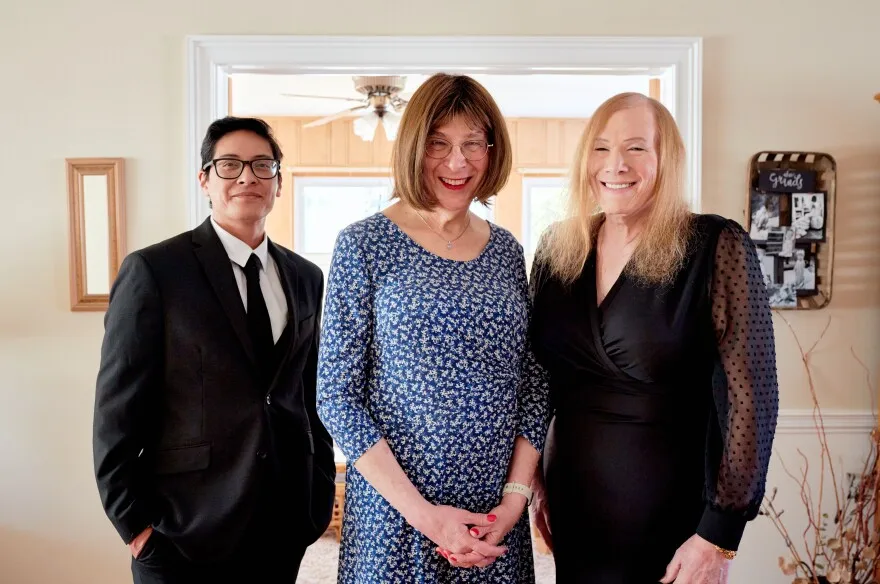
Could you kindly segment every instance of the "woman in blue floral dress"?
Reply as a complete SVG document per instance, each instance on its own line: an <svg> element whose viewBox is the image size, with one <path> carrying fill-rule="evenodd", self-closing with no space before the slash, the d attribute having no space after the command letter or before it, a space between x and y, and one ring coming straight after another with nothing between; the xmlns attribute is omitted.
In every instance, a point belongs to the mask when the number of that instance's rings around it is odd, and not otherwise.
<svg viewBox="0 0 880 584"><path fill-rule="evenodd" d="M473 200L485 202L503 187L511 170L511 146L502 114L485 89L469 77L438 74L426 81L414 94L404 113L393 156L396 204L341 231L331 265L319 356L318 412L348 461L339 582L344 584L439 583L534 583L534 572L527 506L531 496L530 486L549 422L547 384L528 347L529 301L522 247L509 232L478 218L468 210Z"/></svg>

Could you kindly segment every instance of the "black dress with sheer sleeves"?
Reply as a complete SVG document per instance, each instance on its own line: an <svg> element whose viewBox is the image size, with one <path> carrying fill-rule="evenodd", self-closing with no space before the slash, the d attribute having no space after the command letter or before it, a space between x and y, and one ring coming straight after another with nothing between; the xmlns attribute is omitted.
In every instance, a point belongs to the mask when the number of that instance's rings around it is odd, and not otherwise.
<svg viewBox="0 0 880 584"><path fill-rule="evenodd" d="M536 355L549 372L554 415L544 454L545 476L558 583L635 584L659 581L678 547L695 533L722 548L736 550L747 521L755 517L762 499L778 409L778 393L772 320L753 242L737 223L710 214L694 216L687 260L671 284L661 287L645 285L623 272L602 302L597 304L595 254L591 254L578 281L566 286L549 275L544 265L536 262L531 283L534 305L532 339Z"/></svg>

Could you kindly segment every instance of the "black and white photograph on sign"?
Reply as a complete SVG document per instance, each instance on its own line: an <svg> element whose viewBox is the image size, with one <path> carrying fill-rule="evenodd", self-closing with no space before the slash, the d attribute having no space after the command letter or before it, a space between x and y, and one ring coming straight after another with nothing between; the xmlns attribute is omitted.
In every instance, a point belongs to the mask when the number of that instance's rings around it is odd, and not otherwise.
<svg viewBox="0 0 880 584"><path fill-rule="evenodd" d="M786 260L776 255L770 254L762 247L758 246L756 249L762 272L764 283L767 290L769 304L771 308L795 308L797 304L797 293L792 283L786 283L783 268L783 264Z"/></svg>
<svg viewBox="0 0 880 584"><path fill-rule="evenodd" d="M788 227L790 218L787 195L775 193L764 193L753 189L750 199L750 221L749 234L753 241L767 241L769 232L776 231L781 227Z"/></svg>
<svg viewBox="0 0 880 584"><path fill-rule="evenodd" d="M797 193L792 195L792 226L795 230L797 241L825 241L825 193Z"/></svg>
<svg viewBox="0 0 880 584"><path fill-rule="evenodd" d="M793 229L789 227L771 228L767 233L764 246L767 254L783 257L790 257L794 251L795 243L795 234Z"/></svg>
<svg viewBox="0 0 880 584"><path fill-rule="evenodd" d="M787 258L791 257L795 249L796 239L794 228L789 227L783 227L783 237L781 249L778 255Z"/></svg>
<svg viewBox="0 0 880 584"><path fill-rule="evenodd" d="M791 284L772 284L768 289L768 300L770 308L797 308L797 292Z"/></svg>
<svg viewBox="0 0 880 584"><path fill-rule="evenodd" d="M767 254L766 249L762 247L756 247L756 250L762 273L763 279L765 286L769 288L777 278L777 260L776 256Z"/></svg>
<svg viewBox="0 0 880 584"><path fill-rule="evenodd" d="M782 284L793 286L797 296L809 296L817 294L816 277L816 256L805 249L799 247L794 250L793 257L783 260L783 271Z"/></svg>

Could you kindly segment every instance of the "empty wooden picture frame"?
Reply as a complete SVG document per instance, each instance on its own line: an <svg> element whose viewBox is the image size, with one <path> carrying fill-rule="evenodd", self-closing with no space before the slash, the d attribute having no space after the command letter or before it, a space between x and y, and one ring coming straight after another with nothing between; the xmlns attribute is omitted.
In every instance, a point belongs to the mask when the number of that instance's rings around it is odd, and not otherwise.
<svg viewBox="0 0 880 584"><path fill-rule="evenodd" d="M109 293L125 253L124 188L124 158L73 158L66 159L70 224L69 242L71 311L105 311L109 304Z"/></svg>

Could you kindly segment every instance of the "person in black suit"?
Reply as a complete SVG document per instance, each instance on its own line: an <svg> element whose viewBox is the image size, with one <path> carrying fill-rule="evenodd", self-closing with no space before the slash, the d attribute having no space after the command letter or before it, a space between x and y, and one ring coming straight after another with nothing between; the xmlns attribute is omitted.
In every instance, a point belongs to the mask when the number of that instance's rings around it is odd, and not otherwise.
<svg viewBox="0 0 880 584"><path fill-rule="evenodd" d="M212 216L195 229L126 256L111 291L96 391L93 444L96 479L105 511L124 541L131 547L134 583L223 582L294 583L306 548L321 535L329 523L333 505L335 470L332 440L316 414L316 369L323 280L319 267L267 239L264 222L281 190L280 149L267 124L260 119L227 117L211 124L202 144L200 183L211 204Z"/></svg>

